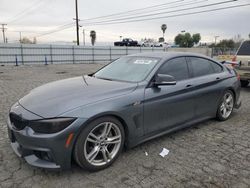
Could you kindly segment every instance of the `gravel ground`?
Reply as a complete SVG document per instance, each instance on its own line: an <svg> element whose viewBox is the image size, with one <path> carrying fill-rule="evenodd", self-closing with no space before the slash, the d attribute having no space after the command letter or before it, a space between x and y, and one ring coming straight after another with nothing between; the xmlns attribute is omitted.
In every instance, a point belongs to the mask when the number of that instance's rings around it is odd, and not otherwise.
<svg viewBox="0 0 250 188"><path fill-rule="evenodd" d="M81 169L74 164L70 171L57 172L40 169L29 166L23 159L19 159L11 149L7 134L6 120L10 106L31 89L48 82L92 72L103 65L86 64L77 65L21 66L17 67L11 66L0 66L0 187L106 187L215 187L235 187L239 188L250 187L250 87L242 89L241 96L243 103L241 109L235 111L231 119L225 122L218 122L214 120L210 120L196 125L190 128L149 141L134 148L127 151L123 152L116 162L108 169L94 173L90 173ZM158 154L164 146L171 151L164 159ZM144 155L147 151L148 156Z"/></svg>

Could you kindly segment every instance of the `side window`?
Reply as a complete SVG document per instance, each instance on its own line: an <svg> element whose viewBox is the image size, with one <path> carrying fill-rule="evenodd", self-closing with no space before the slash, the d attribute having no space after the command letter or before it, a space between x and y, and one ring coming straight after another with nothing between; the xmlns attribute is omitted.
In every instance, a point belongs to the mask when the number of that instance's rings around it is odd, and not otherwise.
<svg viewBox="0 0 250 188"><path fill-rule="evenodd" d="M202 76L210 74L213 74L215 71L213 69L210 61L206 59L195 57L189 57L193 72L193 76L196 77Z"/></svg>
<svg viewBox="0 0 250 188"><path fill-rule="evenodd" d="M178 58L172 59L168 61L160 68L158 73L161 74L165 74L173 76L177 81L183 80L188 78L189 76L188 69L186 61L187 60L183 57Z"/></svg>
<svg viewBox="0 0 250 188"><path fill-rule="evenodd" d="M210 61L212 66L215 73L218 73L222 72L222 67L219 65L211 61Z"/></svg>

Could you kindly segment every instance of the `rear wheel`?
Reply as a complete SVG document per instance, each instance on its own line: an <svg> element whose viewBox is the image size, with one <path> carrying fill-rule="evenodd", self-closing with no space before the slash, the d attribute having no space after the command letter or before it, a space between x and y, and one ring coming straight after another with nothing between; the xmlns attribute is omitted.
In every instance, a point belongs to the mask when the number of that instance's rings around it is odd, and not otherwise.
<svg viewBox="0 0 250 188"><path fill-rule="evenodd" d="M121 152L124 144L124 138L125 136L123 127L121 123L116 119L112 117L103 117L95 120L88 125L83 130L79 136L76 143L75 147L74 154L75 159L79 166L88 170L93 171L97 171L106 168L112 164Z"/></svg>
<svg viewBox="0 0 250 188"><path fill-rule="evenodd" d="M227 90L224 94L221 100L217 110L217 119L221 121L225 121L225 120L229 119L232 113L234 105L234 94L231 92L233 91Z"/></svg>
<svg viewBox="0 0 250 188"><path fill-rule="evenodd" d="M242 80L240 81L241 83L241 87L247 87L249 83L250 82L246 80Z"/></svg>

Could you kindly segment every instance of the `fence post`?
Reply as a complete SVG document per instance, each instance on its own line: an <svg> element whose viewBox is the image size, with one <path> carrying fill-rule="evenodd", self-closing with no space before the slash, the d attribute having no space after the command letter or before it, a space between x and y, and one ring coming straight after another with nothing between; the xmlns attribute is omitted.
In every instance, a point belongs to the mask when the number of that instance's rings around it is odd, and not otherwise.
<svg viewBox="0 0 250 188"><path fill-rule="evenodd" d="M142 50L141 47L140 45L140 47L140 54Z"/></svg>
<svg viewBox="0 0 250 188"><path fill-rule="evenodd" d="M53 58L52 49L52 45L50 45L50 54L51 64L53 64Z"/></svg>
<svg viewBox="0 0 250 188"><path fill-rule="evenodd" d="M128 55L128 46L126 46L126 55Z"/></svg>
<svg viewBox="0 0 250 188"><path fill-rule="evenodd" d="M75 57L74 46L72 46L72 51L73 61L73 65L75 62Z"/></svg>
<svg viewBox="0 0 250 188"><path fill-rule="evenodd" d="M15 60L16 66L18 66L18 62L17 55L15 55Z"/></svg>
<svg viewBox="0 0 250 188"><path fill-rule="evenodd" d="M45 65L48 65L47 58L45 54Z"/></svg>
<svg viewBox="0 0 250 188"><path fill-rule="evenodd" d="M94 51L94 47L92 47L92 62L95 63L94 60L95 62L94 54L95 56Z"/></svg>
<svg viewBox="0 0 250 188"><path fill-rule="evenodd" d="M110 54L110 62L112 62L112 52L111 45L109 49L110 53L109 56Z"/></svg>
<svg viewBox="0 0 250 188"><path fill-rule="evenodd" d="M23 45L21 43L21 60L23 65L24 65L24 61L23 52Z"/></svg>

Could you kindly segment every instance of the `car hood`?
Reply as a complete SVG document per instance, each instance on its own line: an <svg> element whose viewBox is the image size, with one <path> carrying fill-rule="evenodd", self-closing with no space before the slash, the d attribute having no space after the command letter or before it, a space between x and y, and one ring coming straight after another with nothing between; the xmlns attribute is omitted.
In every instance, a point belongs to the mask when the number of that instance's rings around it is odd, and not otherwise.
<svg viewBox="0 0 250 188"><path fill-rule="evenodd" d="M76 77L53 82L44 85L34 89L29 93L21 99L19 100L19 104L29 111L41 117L46 118L55 117L63 113L78 107L90 104L92 103L126 94L133 91L137 85L136 83L130 83L114 81L99 79L93 77L87 76L82 77Z"/></svg>

